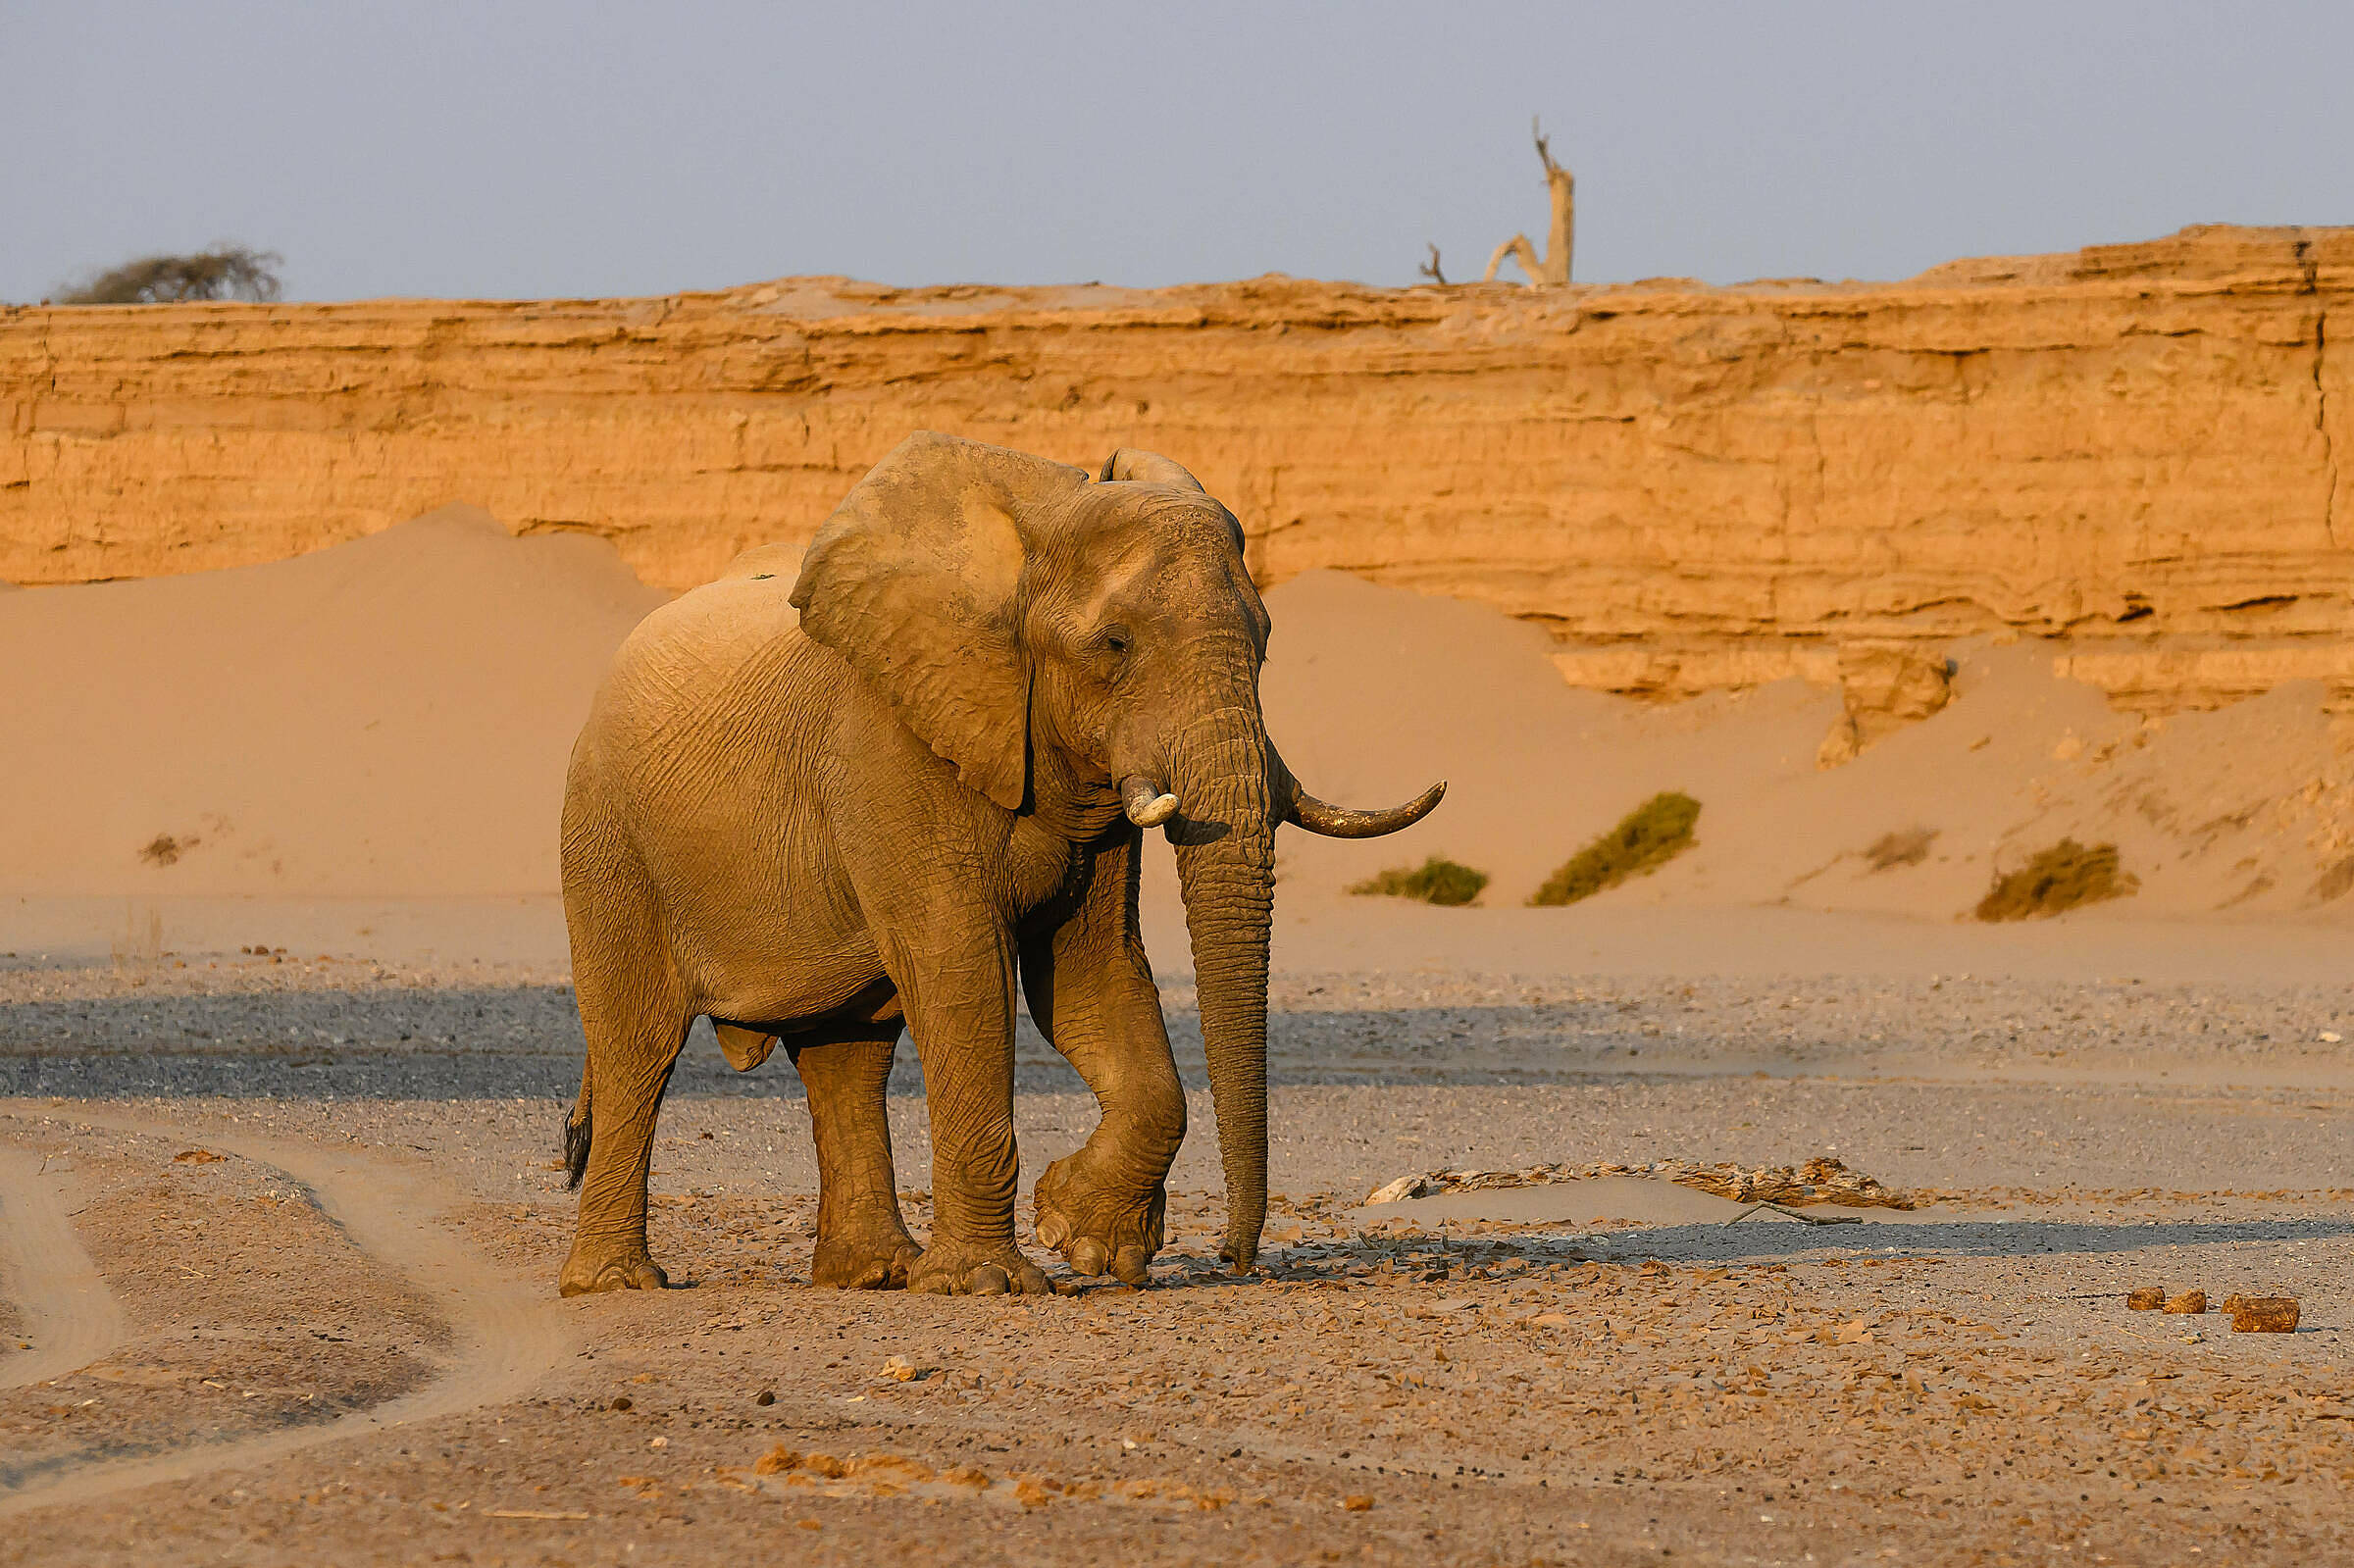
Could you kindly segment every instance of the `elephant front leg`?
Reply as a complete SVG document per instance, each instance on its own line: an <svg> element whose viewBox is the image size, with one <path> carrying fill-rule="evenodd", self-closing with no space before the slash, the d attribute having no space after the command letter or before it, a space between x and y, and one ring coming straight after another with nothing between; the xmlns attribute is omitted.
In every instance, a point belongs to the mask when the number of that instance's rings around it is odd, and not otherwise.
<svg viewBox="0 0 2354 1568"><path fill-rule="evenodd" d="M793 1060L806 1089L820 1172L820 1192L812 1280L817 1286L860 1290L893 1289L906 1285L909 1268L921 1251L907 1231L897 1203L886 1092L900 1025L896 1020L792 1048Z"/></svg>
<svg viewBox="0 0 2354 1568"><path fill-rule="evenodd" d="M1186 1131L1186 1107L1152 980L1134 922L1135 846L1134 834L1099 852L1072 918L1024 947L1024 979L1033 1016L1097 1095L1101 1116L1083 1147L1049 1166L1035 1190L1036 1236L1041 1244L1058 1249L1076 1273L1142 1284L1165 1238L1165 1179Z"/></svg>
<svg viewBox="0 0 2354 1568"><path fill-rule="evenodd" d="M1127 1284L1140 1285L1165 1239L1165 1179L1186 1131L1185 1103L1154 997L1108 1009L1082 1030L1066 1009L1057 1013L1055 1042L1099 1098L1100 1117L1085 1145L1048 1167L1035 1189L1035 1221L1038 1242L1059 1251L1078 1275L1112 1275Z"/></svg>

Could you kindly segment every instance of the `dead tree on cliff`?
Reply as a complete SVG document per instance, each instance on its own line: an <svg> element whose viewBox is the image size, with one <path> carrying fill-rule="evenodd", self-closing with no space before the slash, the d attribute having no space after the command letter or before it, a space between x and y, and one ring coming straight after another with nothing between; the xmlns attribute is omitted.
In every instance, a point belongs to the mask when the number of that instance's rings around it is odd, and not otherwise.
<svg viewBox="0 0 2354 1568"><path fill-rule="evenodd" d="M1517 233L1495 249L1482 279L1494 282L1499 269L1508 256L1516 259L1532 285L1561 285L1569 282L1574 227L1574 178L1570 172L1556 162L1537 120L1532 116L1532 134L1547 177L1551 208L1551 221L1547 253L1541 258L1524 233Z"/></svg>

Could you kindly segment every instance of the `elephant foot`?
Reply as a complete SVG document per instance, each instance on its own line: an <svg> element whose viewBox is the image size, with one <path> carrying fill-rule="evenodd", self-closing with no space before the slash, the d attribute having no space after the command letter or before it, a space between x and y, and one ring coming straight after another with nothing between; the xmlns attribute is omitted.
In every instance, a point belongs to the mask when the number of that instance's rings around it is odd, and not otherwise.
<svg viewBox="0 0 2354 1568"><path fill-rule="evenodd" d="M816 1286L846 1290L889 1290L906 1287L910 1270L922 1251L903 1229L895 1224L888 1228L878 1227L862 1231L846 1230L818 1239L813 1256L812 1279Z"/></svg>
<svg viewBox="0 0 2354 1568"><path fill-rule="evenodd" d="M559 1276L560 1294L564 1297L623 1290L665 1290L670 1285L666 1273L655 1264L642 1246L618 1248L577 1240Z"/></svg>
<svg viewBox="0 0 2354 1568"><path fill-rule="evenodd" d="M1157 1184L1146 1192L1116 1191L1097 1185L1075 1165L1084 1151L1054 1162L1040 1180L1035 1192L1035 1233L1039 1243L1059 1251L1076 1274L1089 1277L1108 1273L1130 1286L1145 1284L1150 1263L1164 1240L1165 1193Z"/></svg>
<svg viewBox="0 0 2354 1568"><path fill-rule="evenodd" d="M932 1244L907 1269L907 1288L914 1292L956 1295L1022 1294L1051 1294L1051 1286L1046 1276L1011 1243L994 1246L964 1244L936 1237Z"/></svg>

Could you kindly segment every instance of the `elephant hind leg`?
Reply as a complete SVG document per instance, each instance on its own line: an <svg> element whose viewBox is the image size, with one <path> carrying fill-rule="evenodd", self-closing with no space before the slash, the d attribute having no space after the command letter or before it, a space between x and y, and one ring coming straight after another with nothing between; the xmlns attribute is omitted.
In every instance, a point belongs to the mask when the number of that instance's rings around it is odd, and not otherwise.
<svg viewBox="0 0 2354 1568"><path fill-rule="evenodd" d="M828 1028L819 1037L793 1044L791 1054L805 1087L819 1164L820 1191L812 1280L817 1286L844 1289L896 1289L905 1286L908 1267L921 1252L904 1226L896 1191L896 1173L888 1120L887 1087L901 1024L895 1019Z"/></svg>
<svg viewBox="0 0 2354 1568"><path fill-rule="evenodd" d="M580 1190L575 1241L558 1280L562 1295L625 1289L662 1289L669 1281L647 1250L647 1187L654 1131L668 1082L691 1021L684 988L673 967L652 893L626 856L597 854L603 839L584 843L566 823L565 900L572 933L575 988L587 1046L582 1092L565 1131L565 1161Z"/></svg>
<svg viewBox="0 0 2354 1568"><path fill-rule="evenodd" d="M647 1236L647 1189L654 1133L662 1098L691 1022L675 993L593 999L584 988L581 1011L588 1040L588 1081L593 1087L585 1122L567 1125L567 1154L581 1161L579 1213L574 1245L558 1282L564 1295L622 1289L662 1289L668 1278L650 1257Z"/></svg>

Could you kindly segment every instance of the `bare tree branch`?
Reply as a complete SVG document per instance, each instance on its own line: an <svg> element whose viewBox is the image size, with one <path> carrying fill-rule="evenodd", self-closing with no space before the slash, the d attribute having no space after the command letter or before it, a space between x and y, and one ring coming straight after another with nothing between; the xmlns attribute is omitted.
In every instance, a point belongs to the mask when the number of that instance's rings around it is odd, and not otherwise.
<svg viewBox="0 0 2354 1568"><path fill-rule="evenodd" d="M1503 261L1510 255L1517 260L1532 286L1561 286L1569 282L1574 236L1574 177L1551 155L1549 139L1542 131L1540 120L1532 116L1532 136L1547 177L1551 216L1547 250L1541 258L1525 235L1518 235L1499 246L1490 261L1484 280L1492 281Z"/></svg>
<svg viewBox="0 0 2354 1568"><path fill-rule="evenodd" d="M1541 131L1541 124L1538 117L1532 116L1532 133L1536 148L1549 177L1562 171L1549 152L1549 139Z"/></svg>
<svg viewBox="0 0 2354 1568"><path fill-rule="evenodd" d="M1440 286L1448 286L1448 281L1442 272L1439 247L1433 242L1428 245L1429 253L1429 262L1417 269L1418 275L1428 278Z"/></svg>
<svg viewBox="0 0 2354 1568"><path fill-rule="evenodd" d="M1498 247L1494 252L1483 276L1483 281L1494 281L1501 264L1509 257L1515 258L1532 285L1544 281L1542 265L1534 247L1524 234L1516 234Z"/></svg>

